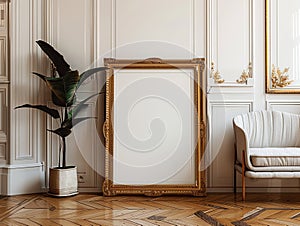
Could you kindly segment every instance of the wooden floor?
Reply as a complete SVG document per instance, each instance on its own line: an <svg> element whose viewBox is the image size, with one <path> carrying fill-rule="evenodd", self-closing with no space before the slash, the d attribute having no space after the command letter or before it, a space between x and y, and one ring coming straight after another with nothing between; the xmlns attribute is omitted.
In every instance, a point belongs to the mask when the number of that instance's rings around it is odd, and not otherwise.
<svg viewBox="0 0 300 226"><path fill-rule="evenodd" d="M158 225L167 226L176 225L180 226L209 225L238 225L242 226L253 225L300 225L300 194L295 193L291 194L247 194L247 201L241 202L241 194L208 194L207 198L191 197L167 196L154 198L141 196L128 196L104 197L94 194L82 194L69 198L53 198L46 195L29 195L0 198L0 225L28 225L32 226L41 225L51 226L56 225L76 226L81 225L140 225L151 226Z"/></svg>

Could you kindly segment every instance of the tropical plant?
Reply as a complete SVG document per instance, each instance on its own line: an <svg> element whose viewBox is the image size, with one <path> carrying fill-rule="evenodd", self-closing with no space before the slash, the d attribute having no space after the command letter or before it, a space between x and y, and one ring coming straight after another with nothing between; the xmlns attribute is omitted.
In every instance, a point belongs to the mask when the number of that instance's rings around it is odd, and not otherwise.
<svg viewBox="0 0 300 226"><path fill-rule="evenodd" d="M100 93L94 94L80 102L76 102L76 92L83 82L92 75L98 72L103 71L107 68L103 67L99 67L91 69L79 74L78 70L72 70L61 54L54 49L51 45L44 41L38 40L36 42L52 63L54 68L54 72L52 76L46 76L36 72L32 73L44 81L51 92L52 101L56 108L50 108L45 105L38 105L26 104L15 107L15 109L24 108L31 108L40 110L46 113L54 119L58 120L60 127L54 130L47 130L57 135L61 138L62 144L61 150L62 154L62 163L60 156L59 158L58 168L67 168L66 159L66 137L71 134L73 127L79 123L93 117L85 117L77 118L78 113L86 106L86 102Z"/></svg>

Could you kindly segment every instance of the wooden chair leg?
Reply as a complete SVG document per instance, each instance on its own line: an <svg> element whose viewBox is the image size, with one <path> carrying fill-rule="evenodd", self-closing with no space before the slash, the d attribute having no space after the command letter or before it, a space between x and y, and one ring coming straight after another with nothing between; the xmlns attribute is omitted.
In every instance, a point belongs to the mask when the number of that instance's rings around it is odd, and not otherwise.
<svg viewBox="0 0 300 226"><path fill-rule="evenodd" d="M234 194L236 194L236 189L237 191L236 186L236 182L237 184L236 179L236 170L234 165Z"/></svg>
<svg viewBox="0 0 300 226"><path fill-rule="evenodd" d="M242 161L242 200L245 201L246 197L246 189L245 174L245 153L243 150Z"/></svg>
<svg viewBox="0 0 300 226"><path fill-rule="evenodd" d="M234 145L235 156L234 159L234 166L233 164L234 168L233 171L234 169L234 179L233 184L234 182L234 189L233 187L234 193L235 195L236 193L236 182L237 184L236 177L236 171L235 166L237 159L236 146L236 142Z"/></svg>

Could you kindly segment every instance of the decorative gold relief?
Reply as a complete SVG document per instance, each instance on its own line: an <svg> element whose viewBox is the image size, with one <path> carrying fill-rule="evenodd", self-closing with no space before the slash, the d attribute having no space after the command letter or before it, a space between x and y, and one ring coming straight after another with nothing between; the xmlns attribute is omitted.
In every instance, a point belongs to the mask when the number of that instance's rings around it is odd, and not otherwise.
<svg viewBox="0 0 300 226"><path fill-rule="evenodd" d="M287 0L265 0L265 73L265 87L266 93L279 94L300 94L300 85L299 72L296 70L283 69L282 71L276 66L281 65L285 65L288 61L291 68L296 69L298 65L299 51L294 51L297 46L293 41L295 35L293 31L300 26L300 22L297 18L298 14L294 14L300 7L299 1L295 1L295 4L286 4ZM280 5L284 5L286 7L280 7ZM282 30L286 30L283 34Z"/></svg>
<svg viewBox="0 0 300 226"><path fill-rule="evenodd" d="M111 186L112 184L110 180L109 179L105 179L103 183L103 188L102 186L103 194L106 196L114 196L115 194L115 192L111 190Z"/></svg>
<svg viewBox="0 0 300 226"><path fill-rule="evenodd" d="M283 69L285 70L281 71L278 66L277 68L273 63L272 68L272 75L271 80L272 84L272 88L276 88L278 87L282 88L287 86L291 84L293 81L294 80L289 80L289 76L288 74L289 68L285 68Z"/></svg>
<svg viewBox="0 0 300 226"><path fill-rule="evenodd" d="M217 70L216 72L214 66L215 68L215 66L213 62L211 64L211 70L210 77L213 78L215 83L220 83L218 84L223 83L224 83L225 80L223 79L219 71Z"/></svg>
<svg viewBox="0 0 300 226"><path fill-rule="evenodd" d="M248 80L248 78L252 78L252 63L250 62L247 70L243 70L243 71L239 79L236 80L237 83L242 84L247 84Z"/></svg>
<svg viewBox="0 0 300 226"><path fill-rule="evenodd" d="M206 130L206 126L204 121L201 121L200 126L200 136L202 139L205 138Z"/></svg>
<svg viewBox="0 0 300 226"><path fill-rule="evenodd" d="M145 191L144 194L145 196L149 196L154 197L161 196L163 193L163 191L151 190L149 191Z"/></svg>
<svg viewBox="0 0 300 226"><path fill-rule="evenodd" d="M107 138L108 125L106 119L105 122L103 124L102 130L104 138Z"/></svg>

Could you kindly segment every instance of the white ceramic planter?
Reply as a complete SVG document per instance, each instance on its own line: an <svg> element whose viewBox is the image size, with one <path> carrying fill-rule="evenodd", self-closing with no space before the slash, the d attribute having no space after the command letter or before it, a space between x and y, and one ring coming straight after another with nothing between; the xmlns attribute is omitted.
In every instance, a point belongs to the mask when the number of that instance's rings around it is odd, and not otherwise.
<svg viewBox="0 0 300 226"><path fill-rule="evenodd" d="M49 180L49 190L48 194L54 196L61 197L70 196L78 194L78 190L77 171L77 167L75 166L71 166L67 168L52 168L50 169Z"/></svg>

